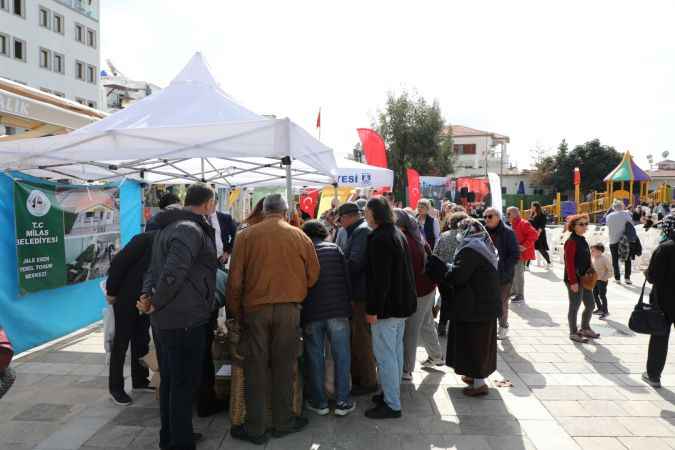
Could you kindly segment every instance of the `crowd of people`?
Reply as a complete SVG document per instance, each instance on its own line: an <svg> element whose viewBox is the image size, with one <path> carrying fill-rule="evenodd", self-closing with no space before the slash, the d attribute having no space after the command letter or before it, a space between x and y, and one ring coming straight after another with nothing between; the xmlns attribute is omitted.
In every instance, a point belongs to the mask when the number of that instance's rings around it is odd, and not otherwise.
<svg viewBox="0 0 675 450"><path fill-rule="evenodd" d="M197 414L204 417L222 411L226 406L216 398L211 347L219 308L224 305L228 317L237 320L241 331L237 352L243 359L246 423L231 428L232 437L257 444L303 430L309 419L292 411L298 376L305 380L305 409L319 415L349 416L356 408L356 398L370 394L371 405L364 414L371 419L402 418L401 382L413 379L420 340L428 357L420 364L430 370L447 364L466 382L465 395L475 397L488 394L487 378L496 370L497 340L509 338L509 302L525 302L525 271L538 250L550 268L545 217L536 203L526 220L517 207L508 208L504 217L499 209L483 206L481 218L470 217L465 208L446 201L437 210L431 201L421 198L416 209L397 207L392 195L358 199L334 206L317 220L304 216L277 193L261 199L239 227L228 214L217 212L215 194L207 185L195 184L188 189L184 204L169 194L162 199L161 210L147 225L147 231L133 238L113 260L106 286L108 301L114 305L117 328L111 356L109 390L115 403L126 406L133 400L125 393L122 366L130 343L132 389L149 390L148 370L137 361L148 349L151 328L160 366L160 448L193 449L200 436L192 430L192 404L196 402ZM578 343L599 337L590 327L593 308L605 318L608 314L606 291L611 266L618 281L618 263L611 265L601 243L590 248L584 237L589 217L581 215L568 218L570 236L564 247L565 281L568 290L570 339ZM650 268L655 290L672 294L672 287L656 287L672 272L674 251L665 244L653 256L668 263ZM610 229L610 251L631 232L619 203L607 218ZM668 337L651 342L647 380L658 381L665 359ZM581 328L577 326L578 311L583 302ZM630 269L627 265L623 282L630 281ZM616 227L623 227L623 234L613 234ZM439 337L448 337L444 350ZM326 379L333 379L329 390ZM304 364L297 363L303 353Z"/></svg>

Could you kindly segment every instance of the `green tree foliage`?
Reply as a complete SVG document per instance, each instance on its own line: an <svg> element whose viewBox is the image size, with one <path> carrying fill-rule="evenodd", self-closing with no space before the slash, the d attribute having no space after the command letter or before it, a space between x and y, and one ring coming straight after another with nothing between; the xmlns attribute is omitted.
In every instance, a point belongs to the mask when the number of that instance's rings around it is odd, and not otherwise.
<svg viewBox="0 0 675 450"><path fill-rule="evenodd" d="M403 198L405 174L405 169L410 168L416 169L421 175L438 176L445 176L453 172L452 157L452 135L446 132L446 126L437 101L430 104L423 98L414 93L404 91L399 95L389 93L384 109L378 112L377 124L373 125L383 138L388 149L388 167L394 171L395 179L395 192L398 198Z"/></svg>
<svg viewBox="0 0 675 450"><path fill-rule="evenodd" d="M622 161L622 155L611 146L603 145L596 139L577 146L570 153L567 142L563 139L555 155L546 157L539 161L536 165L536 169L532 175L532 182L541 185L554 187L556 191L563 193L573 192L573 171L575 167L579 167L581 172L581 187L583 192L596 191L605 191L605 185L603 179Z"/></svg>

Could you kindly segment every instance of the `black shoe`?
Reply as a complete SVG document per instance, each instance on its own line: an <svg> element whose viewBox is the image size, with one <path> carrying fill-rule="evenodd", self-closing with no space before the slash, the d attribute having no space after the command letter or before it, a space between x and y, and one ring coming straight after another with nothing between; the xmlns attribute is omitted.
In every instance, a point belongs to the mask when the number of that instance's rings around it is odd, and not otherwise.
<svg viewBox="0 0 675 450"><path fill-rule="evenodd" d="M204 406L200 405L197 406L197 413L198 417L202 418L211 416L226 410L228 405L225 401L221 400L214 400Z"/></svg>
<svg viewBox="0 0 675 450"><path fill-rule="evenodd" d="M294 423L289 430L272 430L271 434L275 438L281 438L290 434L296 433L300 431L308 425L309 421L307 418L300 416L294 416Z"/></svg>
<svg viewBox="0 0 675 450"><path fill-rule="evenodd" d="M131 404L132 403L132 399L123 391L119 392L111 392L110 395L112 399L112 400L116 405L123 406L127 406Z"/></svg>
<svg viewBox="0 0 675 450"><path fill-rule="evenodd" d="M384 395L385 394L381 393L373 396L371 399L372 402L378 405L380 404L384 404Z"/></svg>
<svg viewBox="0 0 675 450"><path fill-rule="evenodd" d="M154 392L156 391L156 387L150 386L150 382L145 382L147 383L136 386L133 386L132 390L135 391Z"/></svg>
<svg viewBox="0 0 675 450"><path fill-rule="evenodd" d="M203 439L203 434L199 433L192 433L193 441L195 444Z"/></svg>
<svg viewBox="0 0 675 450"><path fill-rule="evenodd" d="M514 296L511 300L511 302L516 303L520 303L524 302L524 297L522 296Z"/></svg>
<svg viewBox="0 0 675 450"><path fill-rule="evenodd" d="M353 396L361 396L371 394L377 391L378 388L377 385L369 386L365 386L355 385L352 387L351 394Z"/></svg>
<svg viewBox="0 0 675 450"><path fill-rule="evenodd" d="M256 445L265 445L269 441L269 437L267 433L257 436L250 435L243 424L238 426L233 426L230 431L232 438L252 443Z"/></svg>
<svg viewBox="0 0 675 450"><path fill-rule="evenodd" d="M603 313L604 312L600 309L597 309L591 314L596 315L602 315Z"/></svg>
<svg viewBox="0 0 675 450"><path fill-rule="evenodd" d="M402 418L402 412L393 410L389 406L383 403L375 407L366 411L365 416L371 419L383 419Z"/></svg>

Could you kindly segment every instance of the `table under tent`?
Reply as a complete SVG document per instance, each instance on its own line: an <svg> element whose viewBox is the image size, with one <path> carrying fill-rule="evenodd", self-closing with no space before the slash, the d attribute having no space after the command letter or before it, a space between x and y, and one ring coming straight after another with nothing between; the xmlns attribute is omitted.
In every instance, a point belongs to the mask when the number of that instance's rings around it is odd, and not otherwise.
<svg viewBox="0 0 675 450"><path fill-rule="evenodd" d="M201 55L197 53L166 88L100 121L65 135L0 143L0 210L0 259L5 270L0 271L0 307L2 324L20 352L74 331L99 319L104 302L98 279L20 296L14 204L14 183L19 178L33 181L66 179L85 184L113 183L119 188L120 236L122 246L141 230L141 200L143 184L204 182L225 186L239 186L284 179L290 197L293 181L310 184L335 180L337 164L332 150L287 118L272 119L259 116L236 102L219 87Z"/></svg>

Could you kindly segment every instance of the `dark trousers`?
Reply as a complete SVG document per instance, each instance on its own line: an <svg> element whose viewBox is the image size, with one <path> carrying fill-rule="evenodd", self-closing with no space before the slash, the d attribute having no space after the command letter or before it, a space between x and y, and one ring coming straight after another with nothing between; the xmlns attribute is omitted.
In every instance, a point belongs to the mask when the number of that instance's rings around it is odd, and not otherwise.
<svg viewBox="0 0 675 450"><path fill-rule="evenodd" d="M607 291L608 283L607 281L598 280L593 290L594 299L597 309L605 313L609 313L608 312Z"/></svg>
<svg viewBox="0 0 675 450"><path fill-rule="evenodd" d="M142 387L148 383L149 370L140 364L139 359L148 353L150 337L149 332L149 316L139 313L134 304L133 309L121 304L115 304L113 307L115 319L115 333L110 357L109 374L109 392L120 392L124 390L124 377L123 373L127 350L131 343L131 374L133 387Z"/></svg>
<svg viewBox="0 0 675 450"><path fill-rule="evenodd" d="M203 354L202 373L201 379L198 385L197 392L197 410L202 415L208 414L208 412L216 400L215 383L215 370L212 350L214 338L214 332L217 323L218 311L214 311L208 324L204 327L205 335L205 345Z"/></svg>
<svg viewBox="0 0 675 450"><path fill-rule="evenodd" d="M164 448L173 448L189 450L194 450L195 446L193 438L192 415L192 407L195 388L200 379L202 367L205 342L205 326L198 326L193 328L166 330L155 330L159 341L159 362L161 378L160 389L160 413L161 419L160 440L159 447Z"/></svg>
<svg viewBox="0 0 675 450"><path fill-rule="evenodd" d="M567 286L569 303L568 314L568 322L570 331L570 335L576 334L578 330L577 319L579 310L582 303L584 307L581 320L581 329L586 330L590 329L590 323L592 316L594 300L593 298L593 294L590 290L586 289L579 283L578 292L574 293L568 284Z"/></svg>
<svg viewBox="0 0 675 450"><path fill-rule="evenodd" d="M549 254L547 249L542 248L537 250L543 257L546 260L547 264L551 264L551 262Z"/></svg>
<svg viewBox="0 0 675 450"><path fill-rule="evenodd" d="M365 303L357 302L352 303L351 336L351 372L353 385L365 387L377 386L377 379L376 364L373 349L372 338L366 318Z"/></svg>
<svg viewBox="0 0 675 450"><path fill-rule="evenodd" d="M647 372L652 380L660 380L666 361L667 356L670 331L671 327L668 327L667 332L665 336L659 336L651 335L649 342L647 362Z"/></svg>
<svg viewBox="0 0 675 450"><path fill-rule="evenodd" d="M266 431L267 401L267 392L271 387L272 395L272 426L279 431L289 431L295 423L292 412L293 380L301 347L300 312L299 305L294 303L264 305L258 310L244 313L240 350L244 359L243 363L245 384L246 410L245 426L249 435L260 436Z"/></svg>
<svg viewBox="0 0 675 450"><path fill-rule="evenodd" d="M618 251L619 243L615 244L610 244L610 248L612 259L613 268L615 280L619 281L621 277L620 269L619 264L619 255ZM626 280L630 280L631 274L631 259L629 258L625 260L624 273L624 277Z"/></svg>

